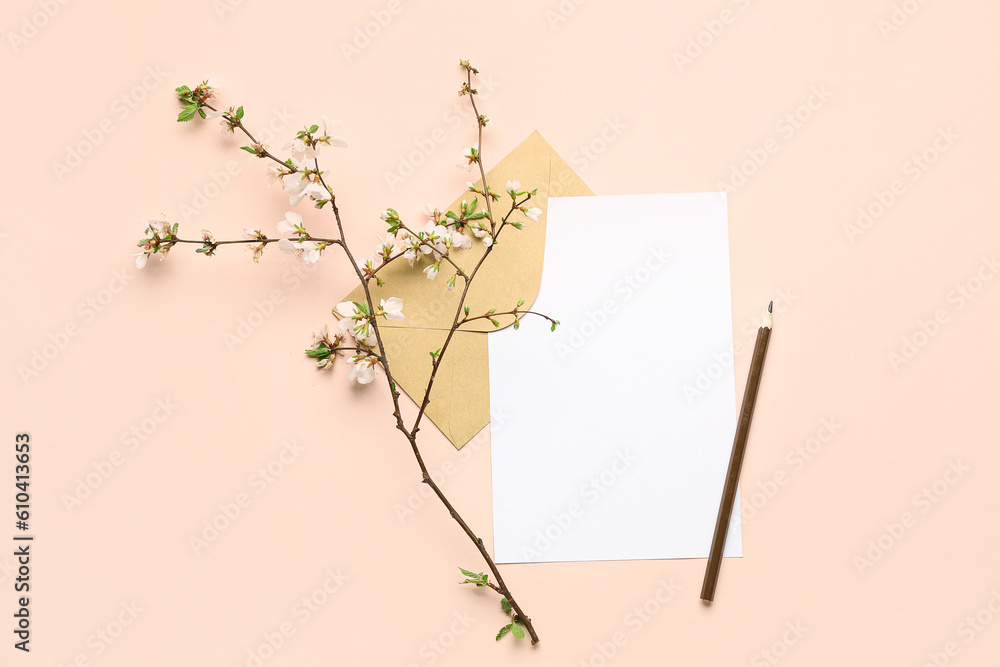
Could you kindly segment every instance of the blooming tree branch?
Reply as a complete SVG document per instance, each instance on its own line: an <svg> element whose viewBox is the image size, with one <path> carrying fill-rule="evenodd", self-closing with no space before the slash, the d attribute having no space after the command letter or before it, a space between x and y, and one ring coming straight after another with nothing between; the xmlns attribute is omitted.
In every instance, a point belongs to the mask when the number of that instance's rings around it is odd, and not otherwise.
<svg viewBox="0 0 1000 667"><path fill-rule="evenodd" d="M423 210L428 220L422 225L406 224L395 209L389 208L380 216L387 225L386 237L379 237L375 259L359 259L350 246L328 173L319 166L322 147L346 147L346 141L339 135L339 123L322 116L322 126L315 124L300 129L283 147L291 156L281 160L245 127L243 106L218 108L210 102L216 97L216 86L206 80L196 88L181 86L175 90L183 105L177 121L219 118L224 132L241 132L251 142L240 149L272 163L266 170L271 183L280 184L292 207L308 198L318 210L328 206L334 216L338 236L330 239L311 235L301 214L290 210L274 225L279 236L269 237L260 229L244 229L243 239L217 240L209 230L202 230L200 240L178 237L178 225L159 219L148 220L135 260L140 269L153 254L163 259L176 244L198 244L197 252L211 257L223 245L245 244L257 263L268 245L274 244L310 265L320 260L325 250L334 246L342 250L364 291L364 301L337 303L332 312L339 320L333 336L325 325L313 335L313 343L305 352L320 369L331 369L341 353L350 354L348 380L370 385L382 369L392 398L395 427L405 436L421 472L422 482L428 485L481 553L490 573L460 569L466 579L460 583L489 588L500 595L501 609L510 620L496 635L498 640L508 633L519 638L530 636L532 645L539 641L531 620L518 604L481 539L464 520L429 473L416 441L438 372L456 331L470 322L487 319L497 328L501 316L513 317L516 330L525 314L547 319L553 331L560 322L544 314L523 309L524 299L508 310L489 309L485 314L471 316L467 300L471 285L506 227L522 228L526 221L538 221L542 209L528 204L537 191L523 189L519 180L508 181L504 189L511 203L503 218L496 219L492 206L503 198L489 186L480 148L488 119L479 112L472 76L479 72L466 61L459 61L466 76L458 95L469 97L477 124L477 144L464 150L460 165L469 170L477 164L482 184L466 183L472 201L463 200L456 211L444 211L429 205ZM375 301L369 283L385 284L379 272L402 259L433 281L444 267L451 275L446 281L447 290L456 289L461 278L460 296L452 324L440 349L431 352L431 369L415 419L408 427L401 416L399 387L393 377L381 330L382 323L405 320L403 299L396 297ZM470 271L462 268L454 253L472 249L473 237L483 243L485 251Z"/></svg>

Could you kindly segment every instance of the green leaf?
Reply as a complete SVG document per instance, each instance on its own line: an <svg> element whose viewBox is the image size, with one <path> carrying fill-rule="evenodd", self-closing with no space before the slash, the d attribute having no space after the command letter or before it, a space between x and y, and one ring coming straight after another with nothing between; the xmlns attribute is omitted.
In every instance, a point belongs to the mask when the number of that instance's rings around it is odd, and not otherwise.
<svg viewBox="0 0 1000 667"><path fill-rule="evenodd" d="M254 155L259 155L258 151L254 148L249 146L241 146L240 149L245 151Z"/></svg>
<svg viewBox="0 0 1000 667"><path fill-rule="evenodd" d="M202 119L206 119L206 114L203 108L199 107L197 110L198 113Z"/></svg>
<svg viewBox="0 0 1000 667"><path fill-rule="evenodd" d="M466 570L463 568L459 567L460 571L468 578L464 581L460 582L462 584L474 584L478 587L488 586L488 575L483 573L476 573Z"/></svg>
<svg viewBox="0 0 1000 667"><path fill-rule="evenodd" d="M196 114L198 110L197 104L191 104L183 108L177 117L178 122L184 122L192 120Z"/></svg>
<svg viewBox="0 0 1000 667"><path fill-rule="evenodd" d="M495 326L494 327L498 328L500 327L500 323L497 319L491 318L490 319L491 323Z"/></svg>
<svg viewBox="0 0 1000 667"><path fill-rule="evenodd" d="M500 603L502 608L505 613L510 614L512 611L512 606L510 602L506 597L502 597Z"/></svg>
<svg viewBox="0 0 1000 667"><path fill-rule="evenodd" d="M457 214L451 211L449 211L445 213L446 217L452 220L457 220L458 218Z"/></svg>
<svg viewBox="0 0 1000 667"><path fill-rule="evenodd" d="M512 623L502 627L496 636L496 640L498 641L506 634L511 631Z"/></svg>
<svg viewBox="0 0 1000 667"><path fill-rule="evenodd" d="M235 113L237 119L242 119L244 116L244 110L242 106L238 107Z"/></svg>
<svg viewBox="0 0 1000 667"><path fill-rule="evenodd" d="M523 626L516 622L511 624L511 633L517 638L522 640L525 636L525 632Z"/></svg>
<svg viewBox="0 0 1000 667"><path fill-rule="evenodd" d="M309 129L309 133L315 133L317 132L319 128L318 125L313 124Z"/></svg>

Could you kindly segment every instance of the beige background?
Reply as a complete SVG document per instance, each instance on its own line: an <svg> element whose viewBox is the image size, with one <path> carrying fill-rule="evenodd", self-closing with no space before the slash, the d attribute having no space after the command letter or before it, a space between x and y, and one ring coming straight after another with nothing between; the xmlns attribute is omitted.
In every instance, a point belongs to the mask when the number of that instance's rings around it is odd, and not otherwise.
<svg viewBox="0 0 1000 667"><path fill-rule="evenodd" d="M4 283L3 486L12 487L14 433L26 429L33 436L33 653L14 652L6 626L3 665L252 665L266 636L291 629L265 665L693 665L992 664L1000 650L1000 594L996 426L997 373L996 204L998 10L992 2L895 0L810 3L770 0L626 4L595 0L530 3L185 1L154 4L10 0L0 18L5 85L0 266ZM413 217L425 201L450 202L466 178L452 164L474 132L459 116L457 58L470 57L482 71L483 110L492 120L483 153L492 164L537 128L599 194L707 191L728 180L737 385L745 380L754 319L768 298L776 299L775 329L743 477L745 558L725 562L715 606L698 602L704 560L507 566L506 578L536 624L543 642L492 641L502 619L495 598L457 586L457 565L480 568L475 551L440 506L421 499L416 466L390 421L385 388L349 386L344 368L317 374L300 352L337 298L353 287L350 271L330 255L313 272L272 250L258 267L239 249L207 260L188 249L137 273L128 257L147 217L165 214L192 235L207 226L223 239L250 225L272 229L288 202L213 124L176 125L173 88L217 72L227 76L226 100L246 107L251 128L273 124L281 138L324 113L342 120L350 146L329 162L352 238L370 256L386 205ZM465 517L491 542L488 433L460 454L430 427L421 434L428 461ZM197 555L188 542L243 493L251 502ZM0 616L12 623L12 557L0 555ZM11 490L0 493L4 544L14 531ZM70 510L64 501L82 485L92 493ZM72 151L88 153L67 173L58 167ZM859 207L880 214L857 228ZM256 471L269 465L280 473L265 483ZM36 354L37 375L21 376ZM410 495L416 510L400 518Z"/></svg>

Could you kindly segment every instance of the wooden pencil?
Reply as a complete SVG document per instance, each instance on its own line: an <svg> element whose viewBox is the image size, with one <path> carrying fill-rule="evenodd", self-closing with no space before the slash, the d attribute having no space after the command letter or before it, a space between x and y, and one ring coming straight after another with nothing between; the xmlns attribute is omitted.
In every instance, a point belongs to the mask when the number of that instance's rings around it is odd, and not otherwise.
<svg viewBox="0 0 1000 667"><path fill-rule="evenodd" d="M736 496L740 473L752 417L771 331L773 300L768 306L758 332L743 400L716 525L700 598L707 604L713 601L718 580L727 533Z"/></svg>

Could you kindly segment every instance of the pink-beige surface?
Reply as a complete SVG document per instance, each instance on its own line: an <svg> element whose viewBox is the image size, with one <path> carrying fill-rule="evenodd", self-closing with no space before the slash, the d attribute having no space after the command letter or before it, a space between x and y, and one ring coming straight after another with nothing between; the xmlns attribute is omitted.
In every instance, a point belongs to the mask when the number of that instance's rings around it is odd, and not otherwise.
<svg viewBox="0 0 1000 667"><path fill-rule="evenodd" d="M226 0L148 4L11 0L2 11L4 213L0 220L4 364L0 510L0 664L53 666L324 665L989 665L1000 655L998 387L997 131L1000 9L989 2L894 0L811 3L771 0L615 4L603 0L485 3L382 1L339 3ZM351 386L345 365L318 373L301 353L338 298L355 287L352 271L330 251L313 270L271 248L258 266L239 248L206 259L185 247L137 272L130 257L146 218L164 214L191 237L207 226L220 238L238 238L245 226L272 232L289 202L215 121L177 125L173 87L223 73L225 103L245 105L249 127L273 130L272 148L323 113L341 120L349 149L327 151L350 241L372 257L385 206L416 219L424 202L451 202L469 177L453 163L476 138L459 87L459 57L479 66L482 111L491 119L482 152L491 166L536 128L599 195L728 190L735 358L705 359L704 376L734 372L741 392L760 309L774 298L775 326L742 477L744 558L725 561L714 606L698 601L705 560L511 565L502 572L540 634L541 644L492 639L504 620L494 595L458 586L458 566L480 570L477 551L422 484L404 438L393 427L385 384ZM420 434L428 465L470 524L491 544L489 429L459 452L429 424ZM14 650L14 436L32 435L31 653ZM330 231L329 215L300 206L317 230ZM608 220L614 243L644 243Z"/></svg>

